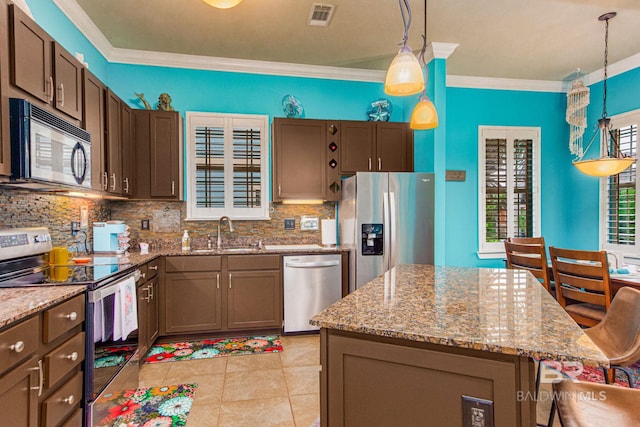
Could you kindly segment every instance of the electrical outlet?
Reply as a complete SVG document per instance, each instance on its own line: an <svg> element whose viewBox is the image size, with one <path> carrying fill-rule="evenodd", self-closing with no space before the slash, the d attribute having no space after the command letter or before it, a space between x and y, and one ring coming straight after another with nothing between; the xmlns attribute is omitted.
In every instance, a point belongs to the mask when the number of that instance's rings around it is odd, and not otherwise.
<svg viewBox="0 0 640 427"><path fill-rule="evenodd" d="M493 401L467 396L462 395L463 427L494 427L493 410Z"/></svg>
<svg viewBox="0 0 640 427"><path fill-rule="evenodd" d="M72 221L71 224L71 232L72 236L76 236L76 235L80 230L80 223L77 221Z"/></svg>
<svg viewBox="0 0 640 427"><path fill-rule="evenodd" d="M284 222L284 229L287 230L294 230L295 228L295 219L285 219Z"/></svg>
<svg viewBox="0 0 640 427"><path fill-rule="evenodd" d="M149 230L149 221L148 219L145 219L141 220L141 230Z"/></svg>

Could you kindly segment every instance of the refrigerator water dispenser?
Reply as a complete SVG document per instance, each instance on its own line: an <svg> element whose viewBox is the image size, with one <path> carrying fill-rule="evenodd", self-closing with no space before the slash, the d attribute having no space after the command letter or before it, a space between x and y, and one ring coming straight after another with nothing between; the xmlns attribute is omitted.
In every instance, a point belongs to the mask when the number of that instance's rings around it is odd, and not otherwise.
<svg viewBox="0 0 640 427"><path fill-rule="evenodd" d="M362 256L379 255L383 255L384 240L383 237L383 224L362 224Z"/></svg>

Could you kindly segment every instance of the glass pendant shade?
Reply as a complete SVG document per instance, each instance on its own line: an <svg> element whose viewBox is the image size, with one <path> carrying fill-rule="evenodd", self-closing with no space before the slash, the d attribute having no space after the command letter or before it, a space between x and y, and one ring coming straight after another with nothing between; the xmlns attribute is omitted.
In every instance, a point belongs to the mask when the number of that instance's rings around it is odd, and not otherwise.
<svg viewBox="0 0 640 427"><path fill-rule="evenodd" d="M434 105L426 95L422 95L421 99L415 107L412 113L410 123L410 128L417 130L426 130L436 128L438 125L438 115Z"/></svg>
<svg viewBox="0 0 640 427"><path fill-rule="evenodd" d="M585 160L572 163L581 171L581 172L591 176L604 177L618 174L620 173L632 165L636 160L632 158L619 158L603 157L599 159Z"/></svg>
<svg viewBox="0 0 640 427"><path fill-rule="evenodd" d="M211 6L222 9L228 9L233 7L239 4L242 0L202 0L206 3Z"/></svg>
<svg viewBox="0 0 640 427"><path fill-rule="evenodd" d="M384 89L386 94L394 96L406 96L416 94L422 91L425 86L422 69L420 64L415 55L411 52L410 48L404 45L391 63L387 72L385 80Z"/></svg>

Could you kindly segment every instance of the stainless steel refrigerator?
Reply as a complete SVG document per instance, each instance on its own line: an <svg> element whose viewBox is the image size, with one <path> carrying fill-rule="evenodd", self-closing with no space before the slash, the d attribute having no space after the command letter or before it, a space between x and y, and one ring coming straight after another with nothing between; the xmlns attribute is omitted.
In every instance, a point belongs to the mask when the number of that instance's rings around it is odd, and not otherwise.
<svg viewBox="0 0 640 427"><path fill-rule="evenodd" d="M341 246L350 249L350 275L349 288L350 292L395 266L401 264L434 264L434 175L429 173L373 172L359 172L355 175L343 181L342 198L338 206L339 228L339 237Z"/></svg>

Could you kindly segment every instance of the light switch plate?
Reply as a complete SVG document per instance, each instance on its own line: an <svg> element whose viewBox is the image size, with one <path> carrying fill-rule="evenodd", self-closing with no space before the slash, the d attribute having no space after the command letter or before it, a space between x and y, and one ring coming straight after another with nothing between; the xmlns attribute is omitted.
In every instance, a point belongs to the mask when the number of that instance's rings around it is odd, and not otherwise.
<svg viewBox="0 0 640 427"><path fill-rule="evenodd" d="M287 230L294 230L295 228L295 219L285 219L284 222L284 229Z"/></svg>
<svg viewBox="0 0 640 427"><path fill-rule="evenodd" d="M494 427L493 401L462 395L463 427Z"/></svg>
<svg viewBox="0 0 640 427"><path fill-rule="evenodd" d="M304 231L314 230L318 230L319 228L319 221L318 217L302 216L300 222L300 229Z"/></svg>

